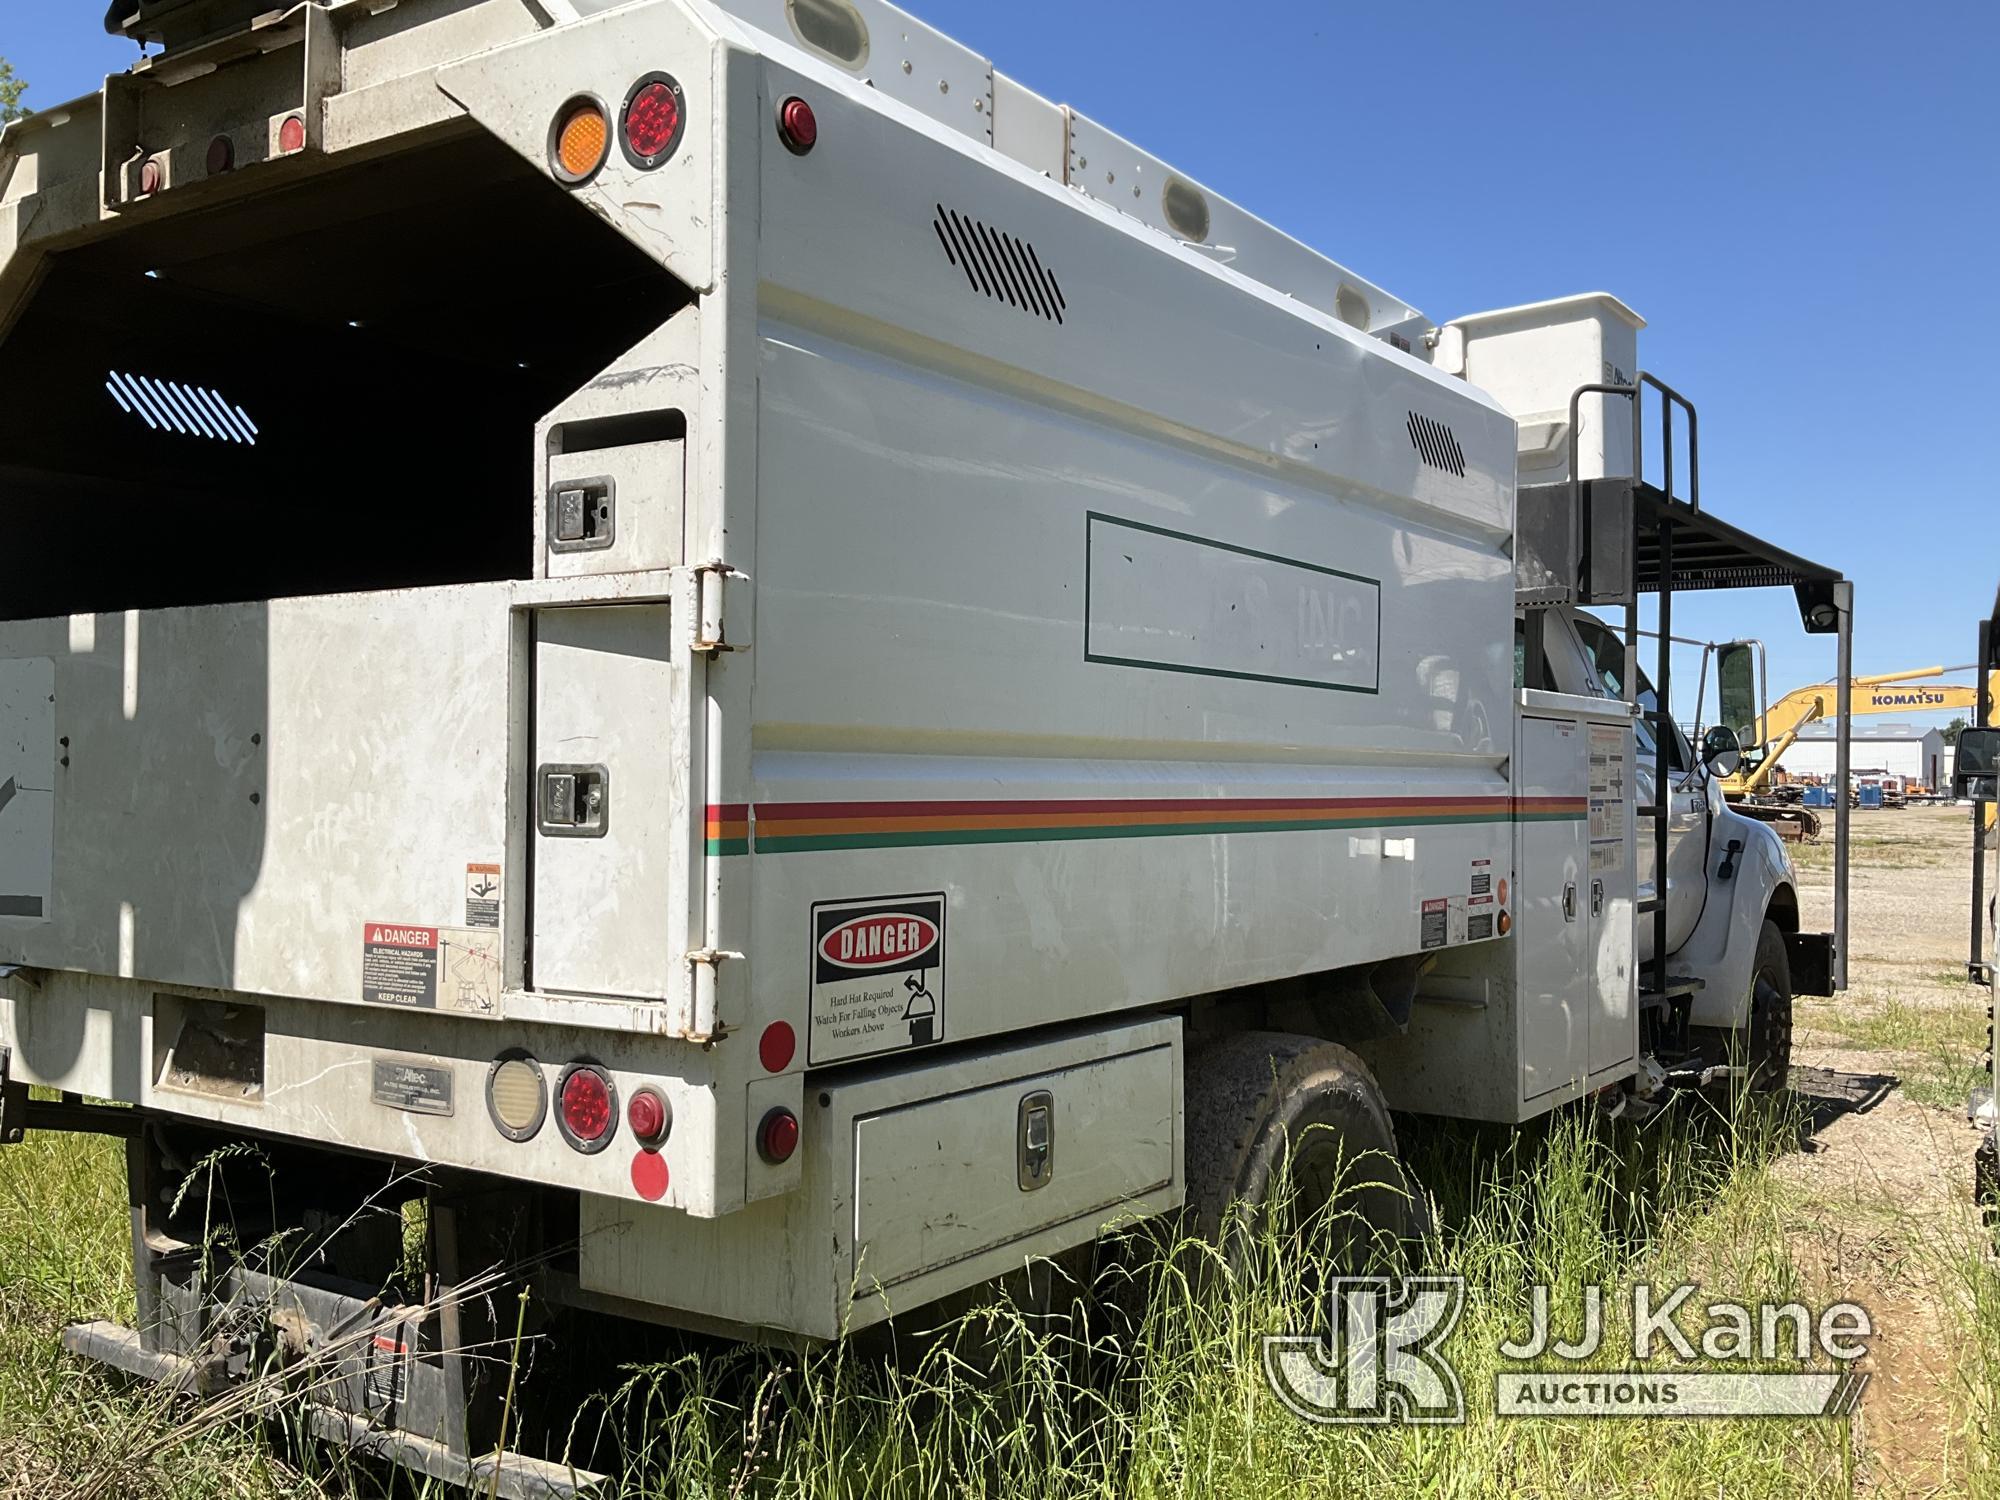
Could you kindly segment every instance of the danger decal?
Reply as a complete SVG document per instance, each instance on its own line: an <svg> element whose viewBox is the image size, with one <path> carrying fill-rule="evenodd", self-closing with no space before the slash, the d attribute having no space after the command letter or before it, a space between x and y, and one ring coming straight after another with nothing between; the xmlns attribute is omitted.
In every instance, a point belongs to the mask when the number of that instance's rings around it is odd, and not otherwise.
<svg viewBox="0 0 2000 1500"><path fill-rule="evenodd" d="M501 935L492 929L456 929L378 922L364 923L361 998L365 1002L409 1008L444 1009L491 1016L497 1013L501 991Z"/></svg>
<svg viewBox="0 0 2000 1500"><path fill-rule="evenodd" d="M435 1008L437 1003L437 953L439 934L436 928L371 922L364 925L362 973L362 998L368 1002L416 1008Z"/></svg>
<svg viewBox="0 0 2000 1500"><path fill-rule="evenodd" d="M811 908L808 1062L818 1064L933 1045L945 1038L945 898L942 892L818 903Z"/></svg>

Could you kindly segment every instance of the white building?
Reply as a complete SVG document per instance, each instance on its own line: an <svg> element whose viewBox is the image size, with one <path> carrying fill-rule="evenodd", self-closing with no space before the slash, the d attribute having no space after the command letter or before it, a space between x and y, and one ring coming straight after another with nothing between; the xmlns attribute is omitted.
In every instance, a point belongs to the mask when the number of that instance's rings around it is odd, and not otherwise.
<svg viewBox="0 0 2000 1500"><path fill-rule="evenodd" d="M1947 751L1941 729L1900 723L1858 725L1853 731L1850 768L1857 776L1870 771L1887 772L1937 789L1948 775ZM1793 777L1811 775L1829 781L1834 774L1836 755L1836 725L1830 720L1807 726L1779 763Z"/></svg>

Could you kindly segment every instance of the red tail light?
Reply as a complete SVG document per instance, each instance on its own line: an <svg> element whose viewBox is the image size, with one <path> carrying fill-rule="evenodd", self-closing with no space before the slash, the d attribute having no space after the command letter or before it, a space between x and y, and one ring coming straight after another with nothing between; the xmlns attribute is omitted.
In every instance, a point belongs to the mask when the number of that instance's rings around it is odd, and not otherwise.
<svg viewBox="0 0 2000 1500"><path fill-rule="evenodd" d="M802 98L792 97L785 100L779 110L779 132L782 143L795 154L804 155L812 150L817 140L816 116L810 105Z"/></svg>
<svg viewBox="0 0 2000 1500"><path fill-rule="evenodd" d="M670 1128L671 1112L664 1097L654 1088L646 1087L635 1091L627 1106L627 1121L635 1137L646 1145L656 1145L665 1138Z"/></svg>
<svg viewBox="0 0 2000 1500"><path fill-rule="evenodd" d="M758 1150L763 1159L772 1164L781 1164L789 1159L798 1145L800 1132L798 1120L790 1110L781 1107L770 1110L761 1121L758 1132Z"/></svg>
<svg viewBox="0 0 2000 1500"><path fill-rule="evenodd" d="M675 151L683 135L686 121L685 100L680 84L669 75L656 72L641 79L627 96L622 113L620 139L625 156L635 166L646 171L663 164Z"/></svg>
<svg viewBox="0 0 2000 1500"><path fill-rule="evenodd" d="M588 1153L600 1150L609 1143L615 1128L617 1107L615 1091L608 1075L599 1067L586 1063L573 1063L565 1070L558 1085L558 1123L564 1138L575 1149Z"/></svg>

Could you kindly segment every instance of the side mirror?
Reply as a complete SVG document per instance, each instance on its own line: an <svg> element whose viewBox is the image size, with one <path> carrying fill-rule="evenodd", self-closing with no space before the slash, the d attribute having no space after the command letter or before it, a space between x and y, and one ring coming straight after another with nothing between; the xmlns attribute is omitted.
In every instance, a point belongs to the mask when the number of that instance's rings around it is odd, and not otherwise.
<svg viewBox="0 0 2000 1500"><path fill-rule="evenodd" d="M1716 777L1726 779L1734 775L1740 766L1742 759L1741 744L1735 731L1725 725L1716 725L1708 730L1703 737L1701 755L1703 765Z"/></svg>
<svg viewBox="0 0 2000 1500"><path fill-rule="evenodd" d="M1952 794L1957 798L1992 801L2000 801L2000 727L1966 728L1959 733L1955 752Z"/></svg>
<svg viewBox="0 0 2000 1500"><path fill-rule="evenodd" d="M1762 675L1759 671L1762 644L1754 641L1738 641L1715 646L1719 709L1716 722L1734 731L1738 748L1763 744L1766 711L1759 688Z"/></svg>

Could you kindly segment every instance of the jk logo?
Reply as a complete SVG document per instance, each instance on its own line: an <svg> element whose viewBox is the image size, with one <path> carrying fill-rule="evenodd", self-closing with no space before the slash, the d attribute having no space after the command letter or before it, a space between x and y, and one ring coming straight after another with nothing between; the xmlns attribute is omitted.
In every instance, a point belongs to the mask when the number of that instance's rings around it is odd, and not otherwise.
<svg viewBox="0 0 2000 1500"><path fill-rule="evenodd" d="M1319 1423L1459 1425L1465 1421L1464 1394L1457 1374L1439 1350L1462 1313L1466 1288L1462 1277L1373 1277L1335 1278L1328 1291L1328 1336L1292 1335L1267 1336L1261 1344L1265 1374L1274 1393L1295 1415Z"/></svg>

